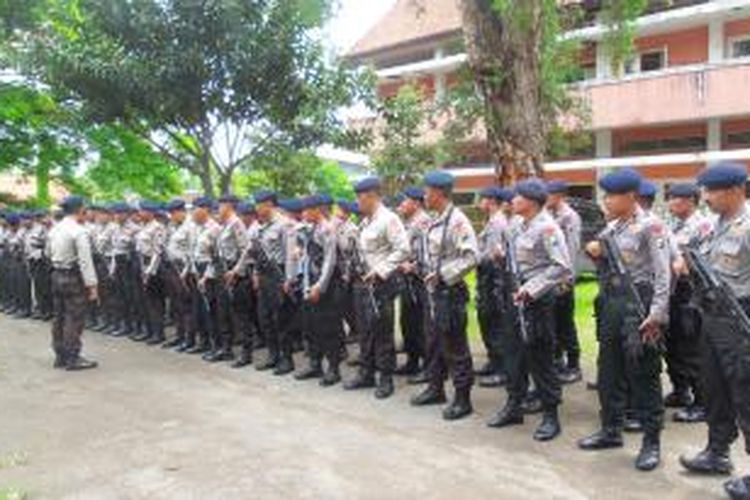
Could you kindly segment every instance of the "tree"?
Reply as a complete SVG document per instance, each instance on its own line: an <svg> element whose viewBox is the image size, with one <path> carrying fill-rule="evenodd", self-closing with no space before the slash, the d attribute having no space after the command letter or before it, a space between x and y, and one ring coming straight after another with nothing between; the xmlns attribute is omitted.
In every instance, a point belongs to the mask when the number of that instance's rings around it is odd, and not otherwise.
<svg viewBox="0 0 750 500"><path fill-rule="evenodd" d="M199 178L206 194L229 191L233 174L252 157L266 154L268 147L282 144L291 149L307 149L324 142L342 143L354 138L343 130L336 110L353 102L362 87L359 75L327 61L316 32L329 10L328 0L217 0L198 2L183 0L47 0L43 17L31 28L22 31L14 46L21 48L15 53L23 73L49 84L56 92L80 102L85 118L101 123L120 123L142 137L171 162Z"/></svg>
<svg viewBox="0 0 750 500"><path fill-rule="evenodd" d="M409 184L417 181L422 173L443 163L440 156L440 141L430 142L422 136L431 128L431 122L436 109L429 106L419 90L410 84L401 87L396 95L378 104L378 118L373 130L375 136L372 159L372 165L384 182L386 192L392 194Z"/></svg>
<svg viewBox="0 0 750 500"><path fill-rule="evenodd" d="M570 112L577 104L565 87L569 73L576 60L578 45L561 37L562 32L575 26L579 14L576 10L561 6L559 0L459 0L462 10L464 38L472 74L482 99L483 113L489 148L498 167L497 175L501 183L507 184L524 177L541 173L549 137L555 130L561 116ZM647 4L647 0L609 0L604 2L604 12L602 18L611 28L608 46L613 53L612 63L623 60L632 46L632 21L639 16Z"/></svg>
<svg viewBox="0 0 750 500"><path fill-rule="evenodd" d="M52 176L71 177L74 169L82 153L82 146L76 133L75 124L71 111L60 105L46 92L18 84L0 84L0 169L16 168L25 173L35 175L37 190L35 203L46 207L50 204L49 183Z"/></svg>

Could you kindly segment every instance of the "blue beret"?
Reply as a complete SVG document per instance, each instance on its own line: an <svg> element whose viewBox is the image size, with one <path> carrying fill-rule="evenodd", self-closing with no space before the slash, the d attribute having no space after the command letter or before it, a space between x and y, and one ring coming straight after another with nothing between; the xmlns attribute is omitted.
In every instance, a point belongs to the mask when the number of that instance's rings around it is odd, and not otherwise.
<svg viewBox="0 0 750 500"><path fill-rule="evenodd" d="M166 204L165 209L168 211L180 211L185 209L186 205L185 201L181 199L173 199Z"/></svg>
<svg viewBox="0 0 750 500"><path fill-rule="evenodd" d="M193 206L199 208L212 209L214 204L212 199L208 197L199 197L193 201Z"/></svg>
<svg viewBox="0 0 750 500"><path fill-rule="evenodd" d="M648 180L644 179L642 181L638 191L639 196L647 198L655 198L658 190L656 185L652 182Z"/></svg>
<svg viewBox="0 0 750 500"><path fill-rule="evenodd" d="M259 203L270 202L277 204L278 200L278 196L275 192L268 190L262 190L255 193L254 196L255 203Z"/></svg>
<svg viewBox="0 0 750 500"><path fill-rule="evenodd" d="M569 186L567 182L560 180L551 180L546 183L548 193L554 194L567 193Z"/></svg>
<svg viewBox="0 0 750 500"><path fill-rule="evenodd" d="M245 201L244 201L237 204L237 213L241 215L246 215L255 213L255 207L252 203Z"/></svg>
<svg viewBox="0 0 750 500"><path fill-rule="evenodd" d="M240 201L238 197L234 195L225 195L221 197L218 199L219 203L226 203L235 205L239 203Z"/></svg>
<svg viewBox="0 0 750 500"><path fill-rule="evenodd" d="M701 173L698 178L698 183L708 189L723 189L747 184L748 176L747 168L744 164L726 161L727 162L720 162L708 168Z"/></svg>
<svg viewBox="0 0 750 500"><path fill-rule="evenodd" d="M284 210L288 212L295 213L301 212L303 209L303 203L301 199L295 198L288 199L278 200L278 206Z"/></svg>
<svg viewBox="0 0 750 500"><path fill-rule="evenodd" d="M21 218L18 214L14 213L13 213L6 215L6 221L11 225L16 225L20 224L21 220Z"/></svg>
<svg viewBox="0 0 750 500"><path fill-rule="evenodd" d="M509 188L499 188L498 193L498 199L504 202L511 202L515 194L514 190Z"/></svg>
<svg viewBox="0 0 750 500"><path fill-rule="evenodd" d="M360 215L361 213L358 202L354 201L349 204L349 212L354 214L356 215Z"/></svg>
<svg viewBox="0 0 750 500"><path fill-rule="evenodd" d="M359 181L354 184L354 189L355 193L362 193L377 190L381 188L381 182L379 178L374 176L372 177L367 177Z"/></svg>
<svg viewBox="0 0 750 500"><path fill-rule="evenodd" d="M424 184L428 187L442 189L448 189L453 187L454 181L454 176L448 172L440 170L428 172L424 177Z"/></svg>
<svg viewBox="0 0 750 500"><path fill-rule="evenodd" d="M602 177L599 182L600 187L609 193L620 194L638 191L642 181L641 175L636 171L631 168L623 168L609 173Z"/></svg>
<svg viewBox="0 0 750 500"><path fill-rule="evenodd" d="M333 199L329 194L325 193L321 193L316 196L318 196L320 200L320 204L326 206L330 206L334 204L334 200Z"/></svg>
<svg viewBox="0 0 750 500"><path fill-rule="evenodd" d="M81 208L85 205L85 200L80 196L76 196L74 195L66 197L61 203L60 206L64 209L70 211L77 210Z"/></svg>
<svg viewBox="0 0 750 500"><path fill-rule="evenodd" d="M305 197L299 200L300 210L304 210L308 209L315 208L325 205L324 198L320 195L314 194Z"/></svg>
<svg viewBox="0 0 750 500"><path fill-rule="evenodd" d="M425 193L423 188L419 187L411 186L413 187L408 187L402 192L405 196L413 200L420 201L420 202L424 201Z"/></svg>
<svg viewBox="0 0 750 500"><path fill-rule="evenodd" d="M407 199L407 196L403 193L399 193L395 195L394 195L392 199L389 201L391 201L393 206L396 207L400 205L402 203Z"/></svg>
<svg viewBox="0 0 750 500"><path fill-rule="evenodd" d="M481 190L478 194L480 198L488 198L496 200L499 200L500 188L495 186L490 186Z"/></svg>
<svg viewBox="0 0 750 500"><path fill-rule="evenodd" d="M128 204L123 202L115 202L117 203L113 203L110 207L110 210L114 213L120 214L124 213L128 213L130 210L130 208Z"/></svg>
<svg viewBox="0 0 750 500"><path fill-rule="evenodd" d="M337 199L336 201L336 205L342 209L344 210L348 210L349 208L350 201L342 198L343 199Z"/></svg>
<svg viewBox="0 0 750 500"><path fill-rule="evenodd" d="M139 203L139 210L152 213L156 213L160 208L159 204L155 202L147 200L144 200Z"/></svg>
<svg viewBox="0 0 750 500"><path fill-rule="evenodd" d="M546 184L542 180L533 178L520 181L516 187L516 193L523 197L537 202L543 204L546 202L548 195Z"/></svg>
<svg viewBox="0 0 750 500"><path fill-rule="evenodd" d="M692 183L677 183L669 186L666 192L667 197L694 198L700 196L700 189L696 184Z"/></svg>

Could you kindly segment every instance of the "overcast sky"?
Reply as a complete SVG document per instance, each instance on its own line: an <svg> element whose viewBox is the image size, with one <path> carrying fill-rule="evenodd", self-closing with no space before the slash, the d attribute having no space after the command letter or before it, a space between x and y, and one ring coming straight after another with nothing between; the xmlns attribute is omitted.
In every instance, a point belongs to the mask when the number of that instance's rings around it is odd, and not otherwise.
<svg viewBox="0 0 750 500"><path fill-rule="evenodd" d="M335 17L328 27L327 32L332 44L338 51L343 52L349 48L373 26L388 10L394 4L396 0L338 0L340 5Z"/></svg>

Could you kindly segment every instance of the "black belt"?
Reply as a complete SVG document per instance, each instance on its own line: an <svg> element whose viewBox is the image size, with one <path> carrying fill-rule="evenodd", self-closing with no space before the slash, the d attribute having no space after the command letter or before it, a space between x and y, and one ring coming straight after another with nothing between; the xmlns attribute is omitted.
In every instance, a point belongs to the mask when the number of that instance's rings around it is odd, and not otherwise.
<svg viewBox="0 0 750 500"><path fill-rule="evenodd" d="M78 272L79 270L78 266L69 267L65 267L53 266L53 271L64 273L69 273Z"/></svg>

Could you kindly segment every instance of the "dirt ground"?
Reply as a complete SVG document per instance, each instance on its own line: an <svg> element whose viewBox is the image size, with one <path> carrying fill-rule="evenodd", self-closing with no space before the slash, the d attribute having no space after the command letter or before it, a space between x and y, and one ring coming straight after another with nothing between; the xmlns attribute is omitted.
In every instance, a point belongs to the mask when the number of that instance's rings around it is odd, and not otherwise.
<svg viewBox="0 0 750 500"><path fill-rule="evenodd" d="M704 442L705 427L668 425L663 442L664 466L652 473L639 473L631 467L640 439L629 435L625 449L595 453L578 452L574 441L596 427L596 396L579 384L565 391L563 436L549 445L536 443L530 438L539 417L528 418L526 426L503 430L487 429L484 422L505 397L495 389L475 390L475 415L457 423L442 422L438 408L414 409L407 402L416 389L400 385L394 398L377 402L370 392L345 393L340 387L323 389L313 382L298 382L249 369L237 371L222 365L208 365L197 358L87 332L85 351L102 363L99 370L72 374L52 369L47 324L0 318L0 491L22 493L29 498L76 499L248 498L381 499L399 498L616 499L645 498L702 500L723 497L722 479L683 475L677 462L679 453L697 451ZM737 445L734 455L739 472L748 470L749 462Z"/></svg>

